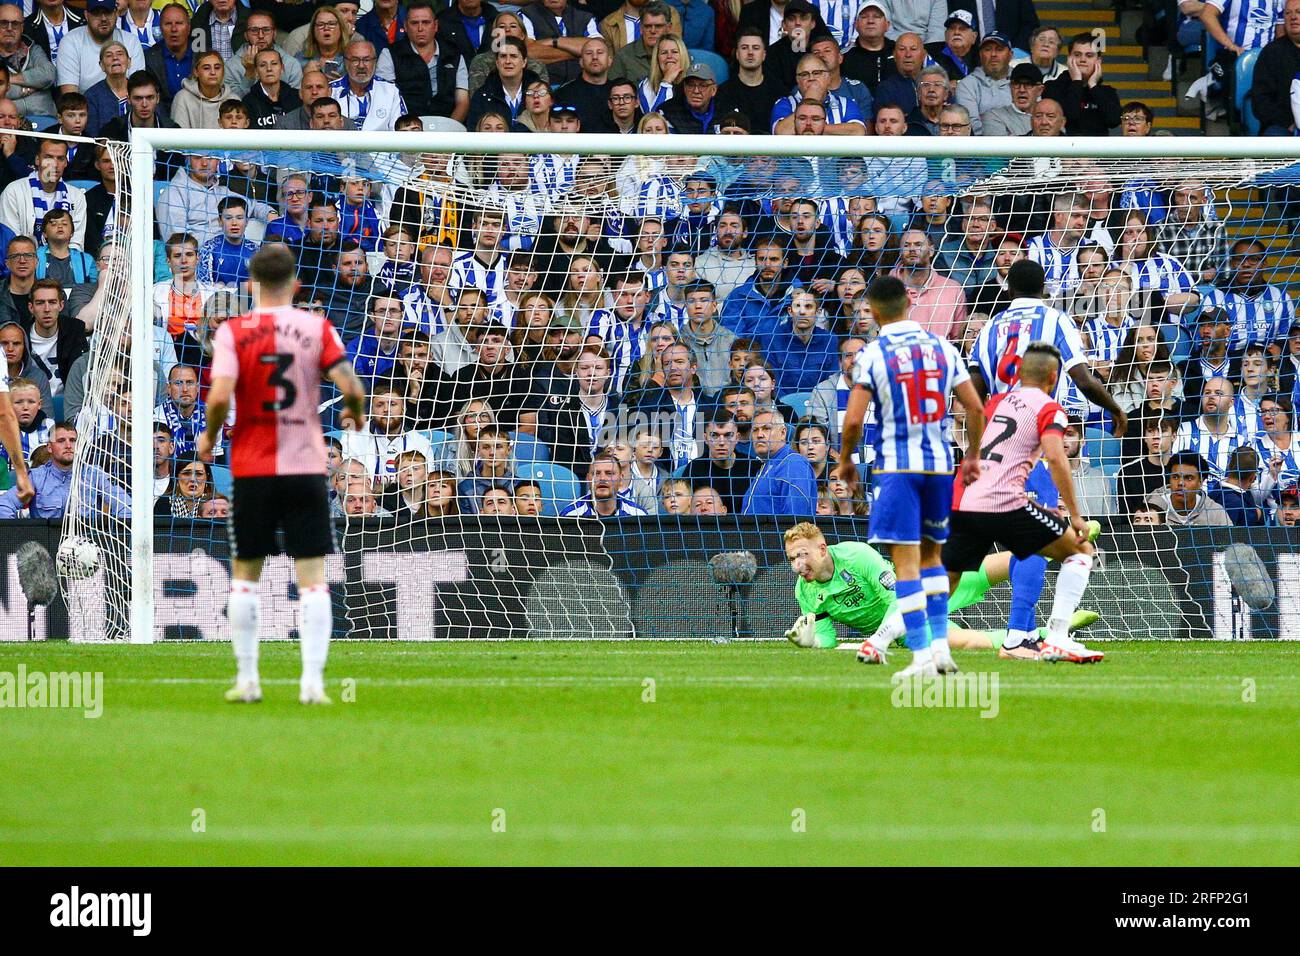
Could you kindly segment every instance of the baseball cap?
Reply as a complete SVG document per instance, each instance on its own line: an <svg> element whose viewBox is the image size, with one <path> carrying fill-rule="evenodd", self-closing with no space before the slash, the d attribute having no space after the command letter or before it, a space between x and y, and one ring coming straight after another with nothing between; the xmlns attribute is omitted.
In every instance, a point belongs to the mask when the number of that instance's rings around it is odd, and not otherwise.
<svg viewBox="0 0 1300 956"><path fill-rule="evenodd" d="M1300 505L1300 488L1295 485L1290 485L1281 489L1278 494L1280 503L1284 505Z"/></svg>
<svg viewBox="0 0 1300 956"><path fill-rule="evenodd" d="M945 27L949 26L956 22L961 24L973 30L975 29L974 22L974 17L969 11L963 10L957 10L950 13L943 23Z"/></svg>
<svg viewBox="0 0 1300 956"><path fill-rule="evenodd" d="M790 0L786 5L782 18L788 17L794 14L806 14L815 17L818 15L817 10L808 0Z"/></svg>
<svg viewBox="0 0 1300 956"><path fill-rule="evenodd" d="M1229 323L1229 321L1226 311L1215 306L1207 305L1202 310L1197 317L1197 325Z"/></svg>
<svg viewBox="0 0 1300 956"><path fill-rule="evenodd" d="M106 10L112 10L116 12L117 5L115 0L87 0L85 7L85 11Z"/></svg>
<svg viewBox="0 0 1300 956"><path fill-rule="evenodd" d="M980 47L991 42L1000 44L1010 49L1012 44L1005 34L995 31L986 35L980 42Z"/></svg>
<svg viewBox="0 0 1300 956"><path fill-rule="evenodd" d="M1010 83L1023 83L1037 85L1043 83L1043 76L1041 70L1032 63L1024 63L1017 65L1010 73Z"/></svg>
<svg viewBox="0 0 1300 956"><path fill-rule="evenodd" d="M704 63L694 63L686 73L683 81L694 79L700 79L712 83L716 83L716 77L714 72L708 64Z"/></svg>
<svg viewBox="0 0 1300 956"><path fill-rule="evenodd" d="M859 5L857 13L861 13L865 9L873 7L877 9L888 18L890 16L890 12L886 4L880 0L867 0Z"/></svg>
<svg viewBox="0 0 1300 956"><path fill-rule="evenodd" d="M550 115L569 115L578 116L577 106L568 104L553 104L549 111Z"/></svg>

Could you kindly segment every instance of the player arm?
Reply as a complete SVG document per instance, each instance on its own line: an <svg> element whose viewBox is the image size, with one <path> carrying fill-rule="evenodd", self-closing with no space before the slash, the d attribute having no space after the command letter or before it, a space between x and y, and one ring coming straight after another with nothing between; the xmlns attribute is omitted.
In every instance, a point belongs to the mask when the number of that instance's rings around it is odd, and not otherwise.
<svg viewBox="0 0 1300 956"><path fill-rule="evenodd" d="M1068 373L1083 395L1093 403L1109 412L1113 420L1115 438L1123 437L1127 424L1127 417L1100 379L1093 372L1086 362L1080 362L1070 368Z"/></svg>
<svg viewBox="0 0 1300 956"><path fill-rule="evenodd" d="M983 408L975 383L975 376L957 385L955 395L965 411L966 430L968 437L967 458L978 462L985 424Z"/></svg>
<svg viewBox="0 0 1300 956"><path fill-rule="evenodd" d="M863 436L865 415L873 399L873 391L862 384L856 384L851 391L842 428L841 443L841 464L847 463L851 466L851 457L857 450Z"/></svg>
<svg viewBox="0 0 1300 956"><path fill-rule="evenodd" d="M1072 518L1081 519L1085 516L1079 511L1073 478L1063 444L1062 431L1052 427L1041 436L1042 455L1047 464L1062 501Z"/></svg>
<svg viewBox="0 0 1300 956"><path fill-rule="evenodd" d="M231 400L236 379L228 376L216 376L212 380L208 393L207 404L207 416L205 438L210 448L215 448L230 411Z"/></svg>
<svg viewBox="0 0 1300 956"><path fill-rule="evenodd" d="M354 423L355 427L359 429L364 418L365 389L363 383L350 362L341 359L327 370L326 376L338 389L342 395L345 411Z"/></svg>
<svg viewBox="0 0 1300 956"><path fill-rule="evenodd" d="M19 501L20 507L25 507L34 496L27 465L22 449L19 423L10 398L7 392L0 395L0 439L7 453L10 469L14 472L16 483L12 491Z"/></svg>

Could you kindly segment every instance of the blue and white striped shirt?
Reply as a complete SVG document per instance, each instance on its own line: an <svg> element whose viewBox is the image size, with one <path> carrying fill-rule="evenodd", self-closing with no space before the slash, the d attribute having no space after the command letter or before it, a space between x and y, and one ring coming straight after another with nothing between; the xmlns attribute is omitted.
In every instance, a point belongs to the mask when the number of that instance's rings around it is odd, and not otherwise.
<svg viewBox="0 0 1300 956"><path fill-rule="evenodd" d="M1217 481L1222 481L1226 473L1229 458L1233 450L1240 444L1249 443L1232 425L1231 420L1225 433L1217 435L1208 428L1202 416L1194 420L1182 423L1177 432L1172 449L1173 452L1192 451L1199 455L1206 463L1210 477Z"/></svg>
<svg viewBox="0 0 1300 956"><path fill-rule="evenodd" d="M1253 298L1236 291L1207 288L1201 289L1202 305L1220 308L1228 314L1232 329L1229 345L1230 350L1237 351L1254 344L1266 345L1286 337L1296 315L1294 302L1281 286L1267 285L1262 292Z"/></svg>
<svg viewBox="0 0 1300 956"><path fill-rule="evenodd" d="M1156 291L1165 296L1177 293L1195 292L1195 283L1189 272L1175 259L1165 254L1157 252L1144 261L1129 263L1124 267L1132 282L1135 291Z"/></svg>
<svg viewBox="0 0 1300 956"><path fill-rule="evenodd" d="M916 321L906 320L887 324L878 337L856 356L853 373L854 383L871 389L880 425L875 452L875 471L950 474L955 466L950 440L951 420L948 410L952 391L970 377L957 350L946 339L924 330Z"/></svg>
<svg viewBox="0 0 1300 956"><path fill-rule="evenodd" d="M1300 456L1296 455L1300 447L1296 434L1293 430L1289 449L1282 450L1270 435L1262 431L1256 438L1254 444L1260 459L1260 478L1270 477L1270 463L1274 457L1282 459L1282 468L1277 479L1277 487L1283 488L1300 483Z"/></svg>
<svg viewBox="0 0 1300 956"><path fill-rule="evenodd" d="M1138 325L1138 320L1131 316L1126 316L1117 327L1102 317L1095 317L1085 321L1083 331L1091 344L1087 352L1090 362L1112 364L1116 361L1129 331Z"/></svg>
<svg viewBox="0 0 1300 956"><path fill-rule="evenodd" d="M559 512L560 516L568 517L599 518L603 517L596 511L594 501L589 493L571 503ZM648 514L645 510L638 506L630 499L621 494L616 497L616 507L614 511L609 517L640 516Z"/></svg>
<svg viewBox="0 0 1300 956"><path fill-rule="evenodd" d="M855 102L840 94L828 92L823 101L827 112L826 121L827 125L855 122L862 124L865 132L865 120ZM777 101L772 110L771 119L771 131L775 133L776 125L780 120L793 115L803 98L802 93L796 92Z"/></svg>
<svg viewBox="0 0 1300 956"><path fill-rule="evenodd" d="M1035 342L1046 342L1057 348L1062 357L1062 366L1052 398L1069 411L1083 412L1088 404L1067 373L1070 369L1087 361L1086 353L1079 330L1069 315L1034 298L1018 298L1013 300L1009 308L992 318L981 331L972 350L972 365L982 373L992 395L1007 392L1019 386L1019 364L1029 345Z"/></svg>
<svg viewBox="0 0 1300 956"><path fill-rule="evenodd" d="M459 255L453 260L449 273L447 285L458 297L460 291L466 288L476 288L484 292L487 297L487 304L493 308L505 295L505 256L497 256L495 263L490 266L485 265L471 250Z"/></svg>
<svg viewBox="0 0 1300 956"><path fill-rule="evenodd" d="M1027 258L1042 265L1045 275L1045 287L1050 298L1056 299L1073 292L1081 280L1077 264L1077 255L1080 250L1093 244L1086 240L1069 249L1056 246L1046 233L1028 240Z"/></svg>
<svg viewBox="0 0 1300 956"><path fill-rule="evenodd" d="M1221 25L1232 42L1244 49L1259 49L1275 39L1277 25L1282 25L1285 0L1205 0L1219 12Z"/></svg>

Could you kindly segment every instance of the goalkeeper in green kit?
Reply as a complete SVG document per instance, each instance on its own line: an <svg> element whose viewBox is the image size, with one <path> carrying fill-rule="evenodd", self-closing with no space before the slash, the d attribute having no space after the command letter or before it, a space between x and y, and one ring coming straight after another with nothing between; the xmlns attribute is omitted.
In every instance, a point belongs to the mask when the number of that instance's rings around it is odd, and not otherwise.
<svg viewBox="0 0 1300 956"><path fill-rule="evenodd" d="M821 531L810 522L800 522L784 534L786 554L797 577L796 594L802 615L784 635L800 647L832 648L839 647L834 625L838 621L868 636L857 653L863 663L884 663L887 648L907 632L895 604L893 566L869 544L851 541L828 546ZM949 600L950 610L957 610L980 602L990 587L1009 578L1009 553L989 555L979 570L963 574ZM1037 659L1037 655L1025 648L1003 653L1001 645L1005 632L985 632L954 628L949 631L953 649L998 649L999 656L1011 659ZM1098 620L1095 612L1077 612L1072 630Z"/></svg>

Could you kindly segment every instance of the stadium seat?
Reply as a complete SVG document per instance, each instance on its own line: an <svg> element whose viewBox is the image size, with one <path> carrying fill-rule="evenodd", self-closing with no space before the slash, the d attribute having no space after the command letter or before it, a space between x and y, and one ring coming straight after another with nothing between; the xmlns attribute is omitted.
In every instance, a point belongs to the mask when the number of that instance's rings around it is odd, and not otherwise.
<svg viewBox="0 0 1300 956"><path fill-rule="evenodd" d="M549 462L535 462L528 465L521 465L518 469L519 478L538 483L543 500L542 515L556 516L559 511L582 495L583 491L581 482L573 472L566 468Z"/></svg>
<svg viewBox="0 0 1300 956"><path fill-rule="evenodd" d="M65 396L61 393L56 395L52 396L52 407L51 411L54 421L58 422L63 420L65 401Z"/></svg>
<svg viewBox="0 0 1300 956"><path fill-rule="evenodd" d="M1246 133L1252 137L1260 134L1260 123L1254 112L1250 94L1253 84L1253 75L1261 49L1252 49L1244 52L1238 56L1235 67L1234 102L1237 113L1240 117Z"/></svg>
<svg viewBox="0 0 1300 956"><path fill-rule="evenodd" d="M40 114L30 114L24 118L31 124L33 130L38 131L43 131L57 124L59 119L55 116Z"/></svg>
<svg viewBox="0 0 1300 956"><path fill-rule="evenodd" d="M795 414L796 419L805 417L807 405L811 397L811 392L799 392L788 394L779 398L780 403L788 406Z"/></svg>
<svg viewBox="0 0 1300 956"><path fill-rule="evenodd" d="M716 83L721 86L729 77L729 68L726 60L715 52L697 49L689 49L689 53L692 63L704 63L711 67L715 75Z"/></svg>
<svg viewBox="0 0 1300 956"><path fill-rule="evenodd" d="M231 472L229 468L221 465L213 465L212 469L213 483L215 492L230 498L233 481Z"/></svg>
<svg viewBox="0 0 1300 956"><path fill-rule="evenodd" d="M100 184L94 180L79 180L68 180L68 184L81 189L85 191L89 190Z"/></svg>
<svg viewBox="0 0 1300 956"><path fill-rule="evenodd" d="M257 243L261 243L266 231L267 223L257 219L249 218L246 223L245 237L251 241Z"/></svg>
<svg viewBox="0 0 1300 956"><path fill-rule="evenodd" d="M433 445L452 443L455 441L455 436L452 432L433 429L421 431L421 434Z"/></svg>
<svg viewBox="0 0 1300 956"><path fill-rule="evenodd" d="M538 441L535 437L529 434L520 432L511 432L510 437L512 444L515 461L521 466L535 463L550 463L550 450L546 444Z"/></svg>
<svg viewBox="0 0 1300 956"><path fill-rule="evenodd" d="M1088 427L1084 429L1085 453L1091 462L1099 467L1106 476L1114 475L1122 463L1122 440L1096 428Z"/></svg>

